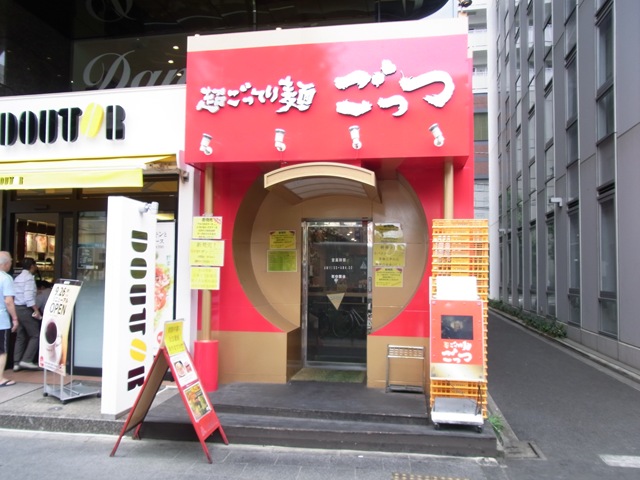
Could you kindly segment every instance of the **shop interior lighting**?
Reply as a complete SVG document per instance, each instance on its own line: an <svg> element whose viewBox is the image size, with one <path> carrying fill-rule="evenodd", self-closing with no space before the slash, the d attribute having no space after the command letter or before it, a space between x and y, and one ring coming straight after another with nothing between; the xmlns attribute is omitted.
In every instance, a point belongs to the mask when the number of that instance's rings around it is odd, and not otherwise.
<svg viewBox="0 0 640 480"><path fill-rule="evenodd" d="M349 130L352 141L352 145L353 149L358 150L362 148L362 143L360 140L360 127L358 126L352 126L348 128L350 129Z"/></svg>
<svg viewBox="0 0 640 480"><path fill-rule="evenodd" d="M208 134L204 133L203 133L200 145L200 151L201 151L206 155L210 155L213 153L213 149L210 145L212 138L212 136Z"/></svg>
<svg viewBox="0 0 640 480"><path fill-rule="evenodd" d="M441 130L438 124L439 123L435 123L428 128L431 132L434 138L434 145L438 147L442 147L444 144L445 139Z"/></svg>
<svg viewBox="0 0 640 480"><path fill-rule="evenodd" d="M285 129L277 128L275 130L275 147L279 152L283 152L286 150L286 146L284 142Z"/></svg>

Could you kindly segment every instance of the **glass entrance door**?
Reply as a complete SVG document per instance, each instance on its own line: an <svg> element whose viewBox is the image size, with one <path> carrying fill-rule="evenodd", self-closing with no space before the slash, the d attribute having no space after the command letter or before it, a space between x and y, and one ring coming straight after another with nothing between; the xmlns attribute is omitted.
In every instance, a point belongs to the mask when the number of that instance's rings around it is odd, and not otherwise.
<svg viewBox="0 0 640 480"><path fill-rule="evenodd" d="M371 277L369 268L371 264L371 234L370 223L366 221L309 221L303 223L304 252L303 269L303 317L302 322L303 342L303 357L305 366L320 366L347 369L366 368L366 339L371 323Z"/></svg>

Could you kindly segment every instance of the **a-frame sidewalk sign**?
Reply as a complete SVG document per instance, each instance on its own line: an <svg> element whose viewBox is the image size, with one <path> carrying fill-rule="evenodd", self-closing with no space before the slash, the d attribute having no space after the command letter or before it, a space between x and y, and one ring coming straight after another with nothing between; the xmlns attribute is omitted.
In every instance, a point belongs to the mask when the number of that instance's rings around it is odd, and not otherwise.
<svg viewBox="0 0 640 480"><path fill-rule="evenodd" d="M114 456L122 438L126 433L135 428L133 439L139 439L142 424L161 385L165 374L170 369L201 445L209 463L213 463L205 440L218 429L225 444L229 444L218 417L206 393L203 389L191 356L184 343L182 331L183 320L176 320L165 323L163 341L135 402L129 414L110 456Z"/></svg>

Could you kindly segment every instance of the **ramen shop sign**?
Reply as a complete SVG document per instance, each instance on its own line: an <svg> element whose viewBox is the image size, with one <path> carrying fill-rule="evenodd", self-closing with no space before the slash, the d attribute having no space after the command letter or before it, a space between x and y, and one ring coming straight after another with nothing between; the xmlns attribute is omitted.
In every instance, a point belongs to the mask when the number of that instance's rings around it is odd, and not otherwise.
<svg viewBox="0 0 640 480"><path fill-rule="evenodd" d="M467 24L462 20L454 19L433 26L428 22L398 22L394 24L357 25L199 36L189 38L186 116L185 155L192 163L207 163L271 161L335 161L397 158L423 160L436 164L446 157L454 158L457 166L462 166L469 157L473 145L472 124L471 59L468 54ZM434 146L434 135L428 127L438 125L446 141ZM350 134L359 131L359 141L356 148Z"/></svg>

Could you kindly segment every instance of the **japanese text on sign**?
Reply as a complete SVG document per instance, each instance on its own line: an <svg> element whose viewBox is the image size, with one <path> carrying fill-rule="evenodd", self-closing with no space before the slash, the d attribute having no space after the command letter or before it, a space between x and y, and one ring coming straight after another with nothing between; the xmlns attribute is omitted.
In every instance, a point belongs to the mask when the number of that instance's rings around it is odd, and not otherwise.
<svg viewBox="0 0 640 480"><path fill-rule="evenodd" d="M223 266L224 262L224 240L192 240L190 244L190 265L211 266Z"/></svg>
<svg viewBox="0 0 640 480"><path fill-rule="evenodd" d="M381 244L374 244L373 249L373 262L375 266L405 266L405 262L406 244L394 243L383 243Z"/></svg>
<svg viewBox="0 0 640 480"><path fill-rule="evenodd" d="M165 346L169 355L174 355L183 352L185 348L183 336L183 321L172 321L165 323L164 340Z"/></svg>
<svg viewBox="0 0 640 480"><path fill-rule="evenodd" d="M269 249L295 249L295 231L291 230L280 230L276 231L271 231L269 234Z"/></svg>
<svg viewBox="0 0 640 480"><path fill-rule="evenodd" d="M375 268L374 282L376 287L394 287L399 288L403 286L403 268L379 267Z"/></svg>
<svg viewBox="0 0 640 480"><path fill-rule="evenodd" d="M257 104L278 104L282 105L274 112L279 114L288 112L292 109L302 112L309 110L318 92L314 83L294 82L289 74L279 80L276 85L267 85L263 87L255 87L249 80L236 88L214 87L207 86L200 89L202 97L195 106L197 111L207 111L213 115L226 107L237 108L243 105L250 106ZM436 108L443 108L453 96L455 85L451 76L447 71L433 70L415 76L401 76L398 83L402 92L409 93L437 83L444 85L440 93L424 95L423 100ZM361 90L370 84L377 88L384 84L387 77L397 74L397 67L391 60L383 59L379 70L372 73L361 70L355 70L334 79L334 87L340 91L355 87ZM355 102L347 99L336 103L336 112L342 115L358 117L373 110L373 102L367 101ZM409 110L409 102L401 93L377 99L377 106L381 109L396 108L391 116L400 117Z"/></svg>
<svg viewBox="0 0 640 480"><path fill-rule="evenodd" d="M192 236L193 239L221 239L222 227L222 217L210 217L205 216L201 217L193 217Z"/></svg>
<svg viewBox="0 0 640 480"><path fill-rule="evenodd" d="M211 290L220 290L220 267L194 267L192 266L190 270L190 289Z"/></svg>
<svg viewBox="0 0 640 480"><path fill-rule="evenodd" d="M269 250L267 258L267 272L297 272L297 254L296 250Z"/></svg>
<svg viewBox="0 0 640 480"><path fill-rule="evenodd" d="M284 113L293 108L299 111L306 111L311 107L316 91L314 83L293 82L291 76L286 76L278 81L278 86L267 85L263 88L254 87L250 82L245 82L237 88L219 88L203 87L200 91L203 97L196 106L196 111L205 110L213 114L217 113L220 109L226 106L234 108L238 107L242 104L252 106L256 101L260 104L273 103L283 104L275 113Z"/></svg>

